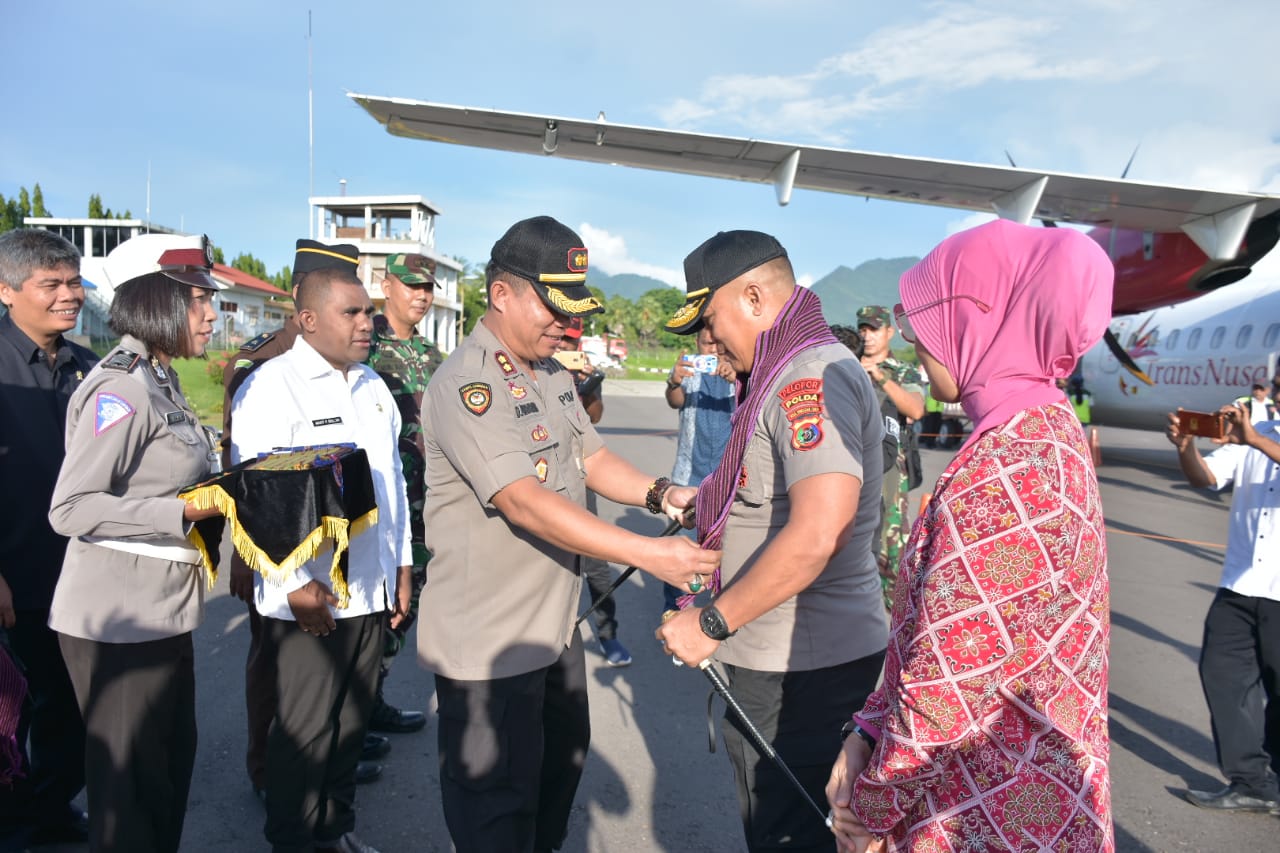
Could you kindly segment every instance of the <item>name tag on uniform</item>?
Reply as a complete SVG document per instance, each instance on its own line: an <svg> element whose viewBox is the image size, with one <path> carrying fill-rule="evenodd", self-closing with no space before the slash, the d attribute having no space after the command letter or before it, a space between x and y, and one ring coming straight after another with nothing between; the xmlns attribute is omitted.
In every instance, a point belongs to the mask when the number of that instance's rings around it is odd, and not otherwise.
<svg viewBox="0 0 1280 853"><path fill-rule="evenodd" d="M169 425L173 425L186 422L187 418L185 413L181 411L173 411L165 414L166 423Z"/></svg>
<svg viewBox="0 0 1280 853"><path fill-rule="evenodd" d="M343 423L342 418L338 416L318 419L312 421L312 425L315 427L319 427Z"/></svg>

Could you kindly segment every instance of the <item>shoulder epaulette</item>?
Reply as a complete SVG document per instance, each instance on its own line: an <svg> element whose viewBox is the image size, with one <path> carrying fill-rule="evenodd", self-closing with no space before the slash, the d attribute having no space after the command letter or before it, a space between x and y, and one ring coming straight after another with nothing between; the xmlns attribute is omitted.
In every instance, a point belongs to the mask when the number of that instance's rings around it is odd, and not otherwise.
<svg viewBox="0 0 1280 853"><path fill-rule="evenodd" d="M273 339L278 332L272 331L263 333L242 344L240 348L240 352L255 352Z"/></svg>
<svg viewBox="0 0 1280 853"><path fill-rule="evenodd" d="M109 358L102 362L103 369L107 369L128 372L132 371L141 359L140 355L129 350L121 349L112 353Z"/></svg>

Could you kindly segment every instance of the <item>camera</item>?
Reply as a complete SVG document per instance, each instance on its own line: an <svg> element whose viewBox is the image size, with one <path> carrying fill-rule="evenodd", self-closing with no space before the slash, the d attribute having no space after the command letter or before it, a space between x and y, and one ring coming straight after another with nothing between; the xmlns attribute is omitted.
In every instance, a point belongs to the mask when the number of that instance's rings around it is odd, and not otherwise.
<svg viewBox="0 0 1280 853"><path fill-rule="evenodd" d="M684 360L691 368L695 373L708 374L715 374L718 369L718 356L714 354L698 354L700 355L685 356Z"/></svg>

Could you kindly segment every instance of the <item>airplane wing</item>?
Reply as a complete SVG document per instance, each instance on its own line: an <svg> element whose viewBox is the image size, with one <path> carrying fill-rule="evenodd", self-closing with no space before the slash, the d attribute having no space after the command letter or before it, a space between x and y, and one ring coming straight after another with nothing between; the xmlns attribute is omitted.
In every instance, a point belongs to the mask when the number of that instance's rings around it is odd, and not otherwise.
<svg viewBox="0 0 1280 853"><path fill-rule="evenodd" d="M775 185L779 204L788 204L794 187L985 212L1026 223L1035 218L1157 232L1185 231L1211 258L1225 260L1233 257L1250 222L1280 209L1280 196L1216 191L1006 167L901 156L615 124L601 117L595 121L500 111L351 93L351 97L393 135L455 144Z"/></svg>

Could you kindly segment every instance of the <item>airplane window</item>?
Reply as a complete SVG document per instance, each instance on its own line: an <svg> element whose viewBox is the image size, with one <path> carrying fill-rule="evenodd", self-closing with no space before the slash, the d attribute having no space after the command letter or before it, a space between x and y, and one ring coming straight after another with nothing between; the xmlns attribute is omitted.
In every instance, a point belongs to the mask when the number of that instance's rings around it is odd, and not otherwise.
<svg viewBox="0 0 1280 853"><path fill-rule="evenodd" d="M1223 325L1215 328L1211 336L1209 347L1211 349L1216 349L1220 347L1226 334L1226 329Z"/></svg>
<svg viewBox="0 0 1280 853"><path fill-rule="evenodd" d="M1280 324L1274 323L1268 326L1265 332L1263 342L1264 348L1270 348L1274 347L1280 335Z"/></svg>
<svg viewBox="0 0 1280 853"><path fill-rule="evenodd" d="M1169 334L1166 343L1166 349L1169 350L1175 349L1180 335L1180 330L1175 330Z"/></svg>
<svg viewBox="0 0 1280 853"><path fill-rule="evenodd" d="M1187 345L1187 350L1193 350L1197 348L1203 329L1195 328L1189 334Z"/></svg>
<svg viewBox="0 0 1280 853"><path fill-rule="evenodd" d="M1237 334L1235 343L1236 349L1242 349L1247 346L1252 332L1252 324L1245 324L1240 327Z"/></svg>

